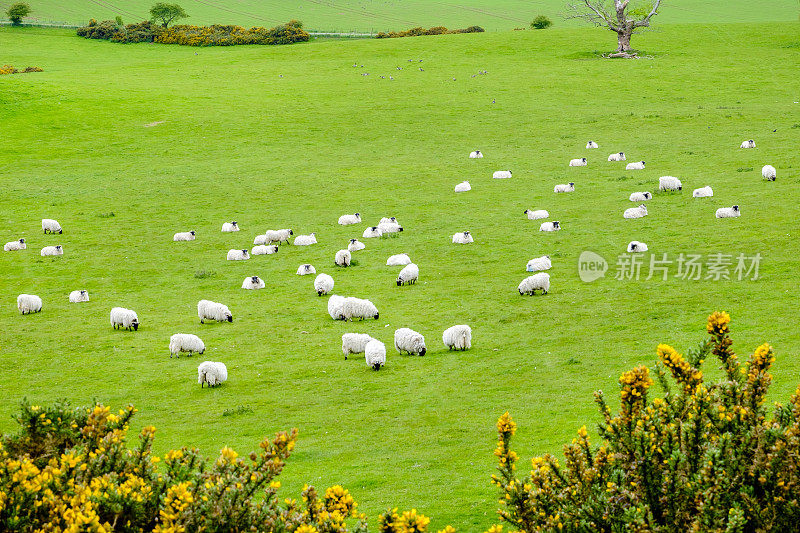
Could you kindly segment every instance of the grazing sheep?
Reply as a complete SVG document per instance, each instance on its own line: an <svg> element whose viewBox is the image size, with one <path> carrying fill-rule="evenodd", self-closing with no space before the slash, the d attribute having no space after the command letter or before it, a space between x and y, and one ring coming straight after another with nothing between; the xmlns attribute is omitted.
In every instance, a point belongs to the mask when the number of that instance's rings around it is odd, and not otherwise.
<svg viewBox="0 0 800 533"><path fill-rule="evenodd" d="M396 217L392 216L393 217L382 217L379 223L380 224L387 223L398 224Z"/></svg>
<svg viewBox="0 0 800 533"><path fill-rule="evenodd" d="M471 348L471 338L472 334L471 329L468 325L455 325L445 330L443 333L442 339L445 346L447 346L449 350L466 350Z"/></svg>
<svg viewBox="0 0 800 533"><path fill-rule="evenodd" d="M403 268L398 275L396 282L398 287L405 284L414 284L418 280L419 274L419 269L417 265L413 263L410 263Z"/></svg>
<svg viewBox="0 0 800 533"><path fill-rule="evenodd" d="M452 243L460 244L464 244L473 243L474 239L469 231L465 231L454 234L452 238Z"/></svg>
<svg viewBox="0 0 800 533"><path fill-rule="evenodd" d="M110 312L110 322L114 329L126 328L128 330L138 331L139 323L137 314L132 310L120 307L114 307Z"/></svg>
<svg viewBox="0 0 800 533"><path fill-rule="evenodd" d="M290 229L281 229L279 230L267 230L265 234L266 244L278 243L279 244L285 241L287 244L289 241L289 237L293 235L293 231Z"/></svg>
<svg viewBox="0 0 800 533"><path fill-rule="evenodd" d="M42 301L40 297L36 295L24 294L20 294L17 298L17 303L18 309L23 315L27 314L40 312L42 308Z"/></svg>
<svg viewBox="0 0 800 533"><path fill-rule="evenodd" d="M532 259L527 263L526 268L526 272L534 272L548 270L552 267L552 263L549 255L545 255L540 257Z"/></svg>
<svg viewBox="0 0 800 533"><path fill-rule="evenodd" d="M89 296L88 291L84 290L74 290L69 295L69 302L74 303L85 302L89 302Z"/></svg>
<svg viewBox="0 0 800 533"><path fill-rule="evenodd" d="M206 300L200 300L197 305L198 316L202 325L206 319L222 322L232 322L233 318L229 309L226 305Z"/></svg>
<svg viewBox="0 0 800 533"><path fill-rule="evenodd" d="M14 241L10 241L4 245L4 251L14 251L23 250L27 248L24 238Z"/></svg>
<svg viewBox="0 0 800 533"><path fill-rule="evenodd" d="M360 213L356 213L351 215L343 215L339 217L338 222L339 225L351 225L361 223L361 218Z"/></svg>
<svg viewBox="0 0 800 533"><path fill-rule="evenodd" d="M559 221L554 221L550 222L543 222L540 226L540 231L549 232L558 231L561 229Z"/></svg>
<svg viewBox="0 0 800 533"><path fill-rule="evenodd" d="M227 260L231 261L247 260L251 258L247 249L238 250L236 249L232 249L227 252Z"/></svg>
<svg viewBox="0 0 800 533"><path fill-rule="evenodd" d="M320 273L314 280L314 286L315 290L319 296L326 295L332 291L334 287L334 281L332 277L324 273Z"/></svg>
<svg viewBox="0 0 800 533"><path fill-rule="evenodd" d="M554 188L554 192L557 193L563 193L574 192L574 182L571 182L567 184L557 184Z"/></svg>
<svg viewBox="0 0 800 533"><path fill-rule="evenodd" d="M381 222L378 226L379 230L384 234L394 233L403 231L403 227L396 223L388 222Z"/></svg>
<svg viewBox="0 0 800 533"><path fill-rule="evenodd" d="M631 241L627 247L627 252L632 253L636 253L648 251L648 247L645 243L637 241Z"/></svg>
<svg viewBox="0 0 800 533"><path fill-rule="evenodd" d="M253 244L256 245L265 245L267 241L266 240L266 235L262 234L263 235L257 235L254 240Z"/></svg>
<svg viewBox="0 0 800 533"><path fill-rule="evenodd" d="M529 220L533 220L545 218L549 218L549 212L546 210L534 210L526 209L524 212Z"/></svg>
<svg viewBox="0 0 800 533"><path fill-rule="evenodd" d="M253 247L251 251L252 255L269 255L277 253L279 249L277 245L259 245Z"/></svg>
<svg viewBox="0 0 800 533"><path fill-rule="evenodd" d="M477 150L476 151L472 151L469 155L469 158L473 159L482 158L484 157L481 151Z"/></svg>
<svg viewBox="0 0 800 533"><path fill-rule="evenodd" d="M42 248L40 254L42 256L59 256L63 255L63 249L61 245L57 245L55 246L49 246Z"/></svg>
<svg viewBox="0 0 800 533"><path fill-rule="evenodd" d="M469 182L467 181L463 181L455 186L454 190L456 193L461 192L466 192L471 190L471 187Z"/></svg>
<svg viewBox="0 0 800 533"><path fill-rule="evenodd" d="M345 320L344 313L344 303L346 298L341 296L335 295L331 295L327 304L328 310L329 315L335 320Z"/></svg>
<svg viewBox="0 0 800 533"><path fill-rule="evenodd" d="M659 191L667 191L682 190L682 185L681 181L677 178L672 176L663 176L659 178Z"/></svg>
<svg viewBox="0 0 800 533"><path fill-rule="evenodd" d="M587 144L586 147L588 149L595 149L599 148L598 144L595 142L590 140Z"/></svg>
<svg viewBox="0 0 800 533"><path fill-rule="evenodd" d="M569 165L571 167L576 167L587 166L587 158L583 157L585 158L574 159L570 160Z"/></svg>
<svg viewBox="0 0 800 533"><path fill-rule="evenodd" d="M734 205L729 208L721 208L716 210L716 218L731 218L740 217L740 209L738 205Z"/></svg>
<svg viewBox="0 0 800 533"><path fill-rule="evenodd" d="M746 140L741 143L740 148L755 148L755 141L751 139L752 140Z"/></svg>
<svg viewBox="0 0 800 533"><path fill-rule="evenodd" d="M342 267L349 267L351 264L351 253L347 250L342 250L336 251L335 260L335 265Z"/></svg>
<svg viewBox="0 0 800 533"><path fill-rule="evenodd" d="M365 347L365 356L366 364L377 371L386 364L386 349L384 343L383 343L375 339L373 339L367 343Z"/></svg>
<svg viewBox="0 0 800 533"><path fill-rule="evenodd" d="M374 340L370 335L357 333L346 333L342 335L342 350L344 354L344 359L347 360L349 354L355 354L364 353L366 345L372 340Z"/></svg>
<svg viewBox="0 0 800 533"><path fill-rule="evenodd" d="M298 267L297 271L297 275L302 275L300 276L311 274L316 274L316 271L312 264L303 264Z"/></svg>
<svg viewBox="0 0 800 533"><path fill-rule="evenodd" d="M299 235L293 240L293 245L298 246L305 246L315 244L317 244L315 233L312 232L308 235Z"/></svg>
<svg viewBox="0 0 800 533"><path fill-rule="evenodd" d="M633 202L639 202L646 201L652 199L652 194L649 192L635 192L630 194L629 200Z"/></svg>
<svg viewBox="0 0 800 533"><path fill-rule="evenodd" d="M44 234L51 233L55 233L62 234L63 231L60 224L56 220L50 219L42 219L41 223Z"/></svg>
<svg viewBox="0 0 800 533"><path fill-rule="evenodd" d="M695 189L692 194L693 198L713 197L713 191L710 186L706 186L701 188Z"/></svg>
<svg viewBox="0 0 800 533"><path fill-rule="evenodd" d="M624 219L633 219L645 217L648 214L646 206L642 204L637 207L631 208L626 209L623 215Z"/></svg>
<svg viewBox="0 0 800 533"><path fill-rule="evenodd" d="M401 355L404 351L411 355L425 356L426 352L425 340L423 335L409 328L398 328L394 334L394 346Z"/></svg>
<svg viewBox="0 0 800 533"><path fill-rule="evenodd" d="M208 361L203 361L198 367L198 383L201 384L201 389L206 383L210 387L214 387L222 383L227 380L227 369L224 363Z"/></svg>
<svg viewBox="0 0 800 533"><path fill-rule="evenodd" d="M258 289L262 289L265 287L265 283L262 279L257 276L250 276L245 278L242 284L242 289L254 290Z"/></svg>
<svg viewBox="0 0 800 533"><path fill-rule="evenodd" d="M608 156L608 160L609 162L613 162L626 161L626 157L623 151L618 153L613 153Z"/></svg>
<svg viewBox="0 0 800 533"><path fill-rule="evenodd" d="M187 352L192 356L194 353L203 354L205 350L205 346L202 340L197 336L193 334L186 334L179 333L171 335L169 345L170 357L176 356L179 357L181 352Z"/></svg>
<svg viewBox="0 0 800 533"><path fill-rule="evenodd" d="M365 245L361 242L356 239L350 239L349 242L347 250L351 252L358 251L364 249L365 249Z"/></svg>
<svg viewBox="0 0 800 533"><path fill-rule="evenodd" d="M401 266L410 264L411 260L407 254L401 253L401 254L392 255L387 259L386 266Z"/></svg>
<svg viewBox="0 0 800 533"><path fill-rule="evenodd" d="M193 230L188 232L181 232L175 233L173 237L173 241L190 241L195 240L196 236L196 232Z"/></svg>
<svg viewBox="0 0 800 533"><path fill-rule="evenodd" d="M351 297L346 297L342 305L342 313L345 320L351 321L356 318L363 320L370 318L379 319L379 313L375 305L370 300Z"/></svg>
<svg viewBox="0 0 800 533"><path fill-rule="evenodd" d="M231 221L233 222L229 222L223 223L221 231L224 232L236 232L240 231L240 229L236 221Z"/></svg>
<svg viewBox="0 0 800 533"><path fill-rule="evenodd" d="M518 289L520 295L535 295L535 290L541 290L543 295L548 293L550 286L550 274L543 272L538 273L526 278L519 284Z"/></svg>
<svg viewBox="0 0 800 533"><path fill-rule="evenodd" d="M512 172L509 170L502 170L500 171L495 171L493 174L493 178L496 179L507 179L512 177Z"/></svg>
<svg viewBox="0 0 800 533"><path fill-rule="evenodd" d="M626 170L641 170L645 168L645 162L643 161L637 161L639 162L634 162L626 164Z"/></svg>
<svg viewBox="0 0 800 533"><path fill-rule="evenodd" d="M776 170L774 166L770 165L766 165L762 167L762 174L763 178L769 181L775 181L776 177Z"/></svg>
<svg viewBox="0 0 800 533"><path fill-rule="evenodd" d="M369 227L365 229L362 235L362 238L375 238L383 236L383 231L377 226L372 226L374 227Z"/></svg>

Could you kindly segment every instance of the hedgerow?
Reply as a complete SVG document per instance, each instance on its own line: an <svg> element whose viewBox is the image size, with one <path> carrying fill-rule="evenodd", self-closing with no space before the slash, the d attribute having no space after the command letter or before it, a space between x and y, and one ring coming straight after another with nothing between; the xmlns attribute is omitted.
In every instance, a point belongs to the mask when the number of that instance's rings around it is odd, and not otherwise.
<svg viewBox="0 0 800 533"><path fill-rule="evenodd" d="M376 34L376 38L393 38L408 37L430 35L455 34L468 33L477 33L485 31L481 26L471 26L464 29L448 30L446 27L438 26L427 29L420 27L411 28L411 29L399 32L380 32Z"/></svg>
<svg viewBox="0 0 800 533"><path fill-rule="evenodd" d="M42 72L43 70L42 68L35 66L30 66L26 67L22 70L17 69L11 65L4 65L0 67L0 75L4 75L22 73L38 72Z"/></svg>

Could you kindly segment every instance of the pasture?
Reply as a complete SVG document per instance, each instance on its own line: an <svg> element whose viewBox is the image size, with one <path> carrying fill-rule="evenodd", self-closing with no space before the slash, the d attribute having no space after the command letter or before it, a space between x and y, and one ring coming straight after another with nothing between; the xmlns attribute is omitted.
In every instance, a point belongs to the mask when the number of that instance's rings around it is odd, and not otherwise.
<svg viewBox="0 0 800 533"><path fill-rule="evenodd" d="M71 30L0 28L4 63L41 66L45 72L1 77L0 240L27 239L28 250L0 253L0 357L11 375L1 383L0 432L14 429L10 416L23 396L38 404L66 397L74 403L136 404L138 425L156 425L158 452L188 444L210 455L226 444L245 454L275 430L299 427L300 442L282 477L284 495L296 498L303 484L346 486L371 518L389 506L416 509L432 517L431 530L451 523L461 531L478 531L494 522L498 496L488 480L494 469L495 420L508 409L520 426L516 444L527 454L556 453L580 426L597 420L592 391L616 391L619 374L637 363L652 364L659 341L683 351L703 340L705 319L713 309L728 310L741 357L766 340L776 348L774 400L785 401L800 381L800 345L795 318L797 306L800 102L798 24L669 25L633 41L653 59L602 61L593 51L613 49L614 34L589 28L309 44L280 47L195 48L160 45L122 45L78 39ZM648 243L651 254L762 254L759 280L614 280L615 261L631 239ZM294 274L301 262L334 276L336 294L372 299L382 314L378 321L335 323L313 289L313 277ZM319 244L307 247L282 246L278 254L228 263L226 250L251 247L255 235L278 227L316 233ZM352 268L335 268L333 254L383 216L396 216L406 230L395 238L367 239ZM388 364L374 373L359 356L343 361L340 336L350 331L368 333L388 344ZM553 259L550 294L524 298L516 291L529 259L545 254ZM398 356L391 345L393 331L407 326L425 334L429 352L423 357ZM169 336L178 332L198 334L208 347L205 355L169 359ZM226 362L230 379L213 391L196 385L196 368L203 359ZM422 271L416 286L396 287L397 267L385 267L388 255L407 252ZM606 277L588 284L578 278L578 256L589 249L610 261ZM462 322L473 326L473 349L451 353L440 343L443 329ZM231 323L200 325L195 304L204 298L226 303L235 317ZM138 332L113 331L107 314L114 305L137 310L141 324ZM644 219L622 219L632 191L654 191ZM545 234L522 214L525 209L547 209L564 229ZM45 301L42 313L20 317L14 301L19 293L36 293ZM605 158L620 149L648 166L634 172ZM683 192L658 194L658 177L680 176ZM40 219L57 218L64 235L41 235ZM742 218L715 220L715 209L740 204ZM264 290L244 291L241 280L254 274L267 281ZM452 233L467 229L476 237L472 245L451 245ZM365 223L338 227L338 216L359 211ZM67 294L87 288L92 301L70 305ZM779 169L777 182L764 182L759 171L767 163ZM40 248L63 244L64 257L42 258ZM715 197L693 200L691 190L709 184ZM193 242L172 242L173 232L196 230ZM553 194L554 184L575 182L575 193ZM512 169L513 179L492 180L493 170ZM221 224L237 220L240 233L220 233ZM570 158L588 157L588 167L567 168ZM472 191L455 195L453 186L469 179ZM758 148L742 151L740 141L753 138ZM478 161L466 158L476 148L486 155ZM601 148L584 149L590 138Z"/></svg>

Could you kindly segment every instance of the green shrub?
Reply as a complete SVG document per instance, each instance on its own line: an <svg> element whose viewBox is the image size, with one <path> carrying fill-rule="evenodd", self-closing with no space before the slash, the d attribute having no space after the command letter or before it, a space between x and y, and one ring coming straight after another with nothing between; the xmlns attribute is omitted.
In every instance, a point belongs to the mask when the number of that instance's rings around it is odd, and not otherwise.
<svg viewBox="0 0 800 533"><path fill-rule="evenodd" d="M534 18L530 25L532 29L546 29L552 26L552 21L547 17L543 15L539 15Z"/></svg>
<svg viewBox="0 0 800 533"><path fill-rule="evenodd" d="M117 25L117 26L121 27L124 26L123 20L121 16L120 17L119 15L115 17L115 21Z"/></svg>
<svg viewBox="0 0 800 533"><path fill-rule="evenodd" d="M6 14L11 21L14 26L21 25L23 18L27 16L32 12L31 7L26 3L22 2L18 2L13 4L7 9Z"/></svg>
<svg viewBox="0 0 800 533"><path fill-rule="evenodd" d="M115 21L107 20L98 23L93 18L87 27L77 28L77 34L83 37L93 39L101 39L108 40L112 39L119 29Z"/></svg>
<svg viewBox="0 0 800 533"><path fill-rule="evenodd" d="M438 26L427 29L420 27L411 28L411 29L399 32L378 32L375 37L379 39L384 38L393 38L408 37L428 35L456 34L467 33L476 33L485 31L481 26L471 26L465 29L449 30L443 26Z"/></svg>

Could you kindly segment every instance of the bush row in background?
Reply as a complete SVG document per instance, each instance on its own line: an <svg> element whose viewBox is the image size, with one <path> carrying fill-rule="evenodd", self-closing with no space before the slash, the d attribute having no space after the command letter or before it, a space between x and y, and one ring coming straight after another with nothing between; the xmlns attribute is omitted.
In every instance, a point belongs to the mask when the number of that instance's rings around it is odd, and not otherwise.
<svg viewBox="0 0 800 533"><path fill-rule="evenodd" d="M485 31L481 26L473 26L463 29L449 30L443 26L438 26L427 29L420 27L411 28L411 29L399 32L379 32L376 36L376 38L391 38L408 37L428 35L457 34L464 33L477 33Z"/></svg>
<svg viewBox="0 0 800 533"><path fill-rule="evenodd" d="M0 69L0 75L13 74L21 73L38 72L42 72L43 70L42 68L35 66L29 66L20 71L20 70L15 68L11 65L3 65Z"/></svg>

